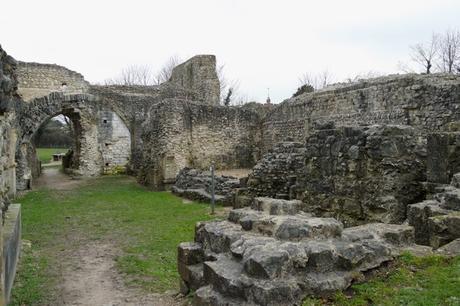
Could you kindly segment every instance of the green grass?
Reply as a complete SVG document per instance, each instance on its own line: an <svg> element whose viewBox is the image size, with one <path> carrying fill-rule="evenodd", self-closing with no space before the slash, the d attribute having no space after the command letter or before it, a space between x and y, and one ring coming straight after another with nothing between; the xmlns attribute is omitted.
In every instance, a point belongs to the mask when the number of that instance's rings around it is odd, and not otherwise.
<svg viewBox="0 0 460 306"><path fill-rule="evenodd" d="M304 306L317 305L428 305L460 305L460 256L455 258L448 258L440 256L416 257L406 253L399 258L396 265L388 275L378 277L368 282L352 286L352 294L347 295L341 292L330 300L308 299L304 301Z"/></svg>
<svg viewBox="0 0 460 306"><path fill-rule="evenodd" d="M180 242L193 240L195 222L210 219L208 205L195 203L183 204L181 199L167 192L152 192L140 186L125 176L109 176L90 180L91 184L69 191L52 191L44 189L30 192L16 202L22 203L23 239L31 241L31 248L25 252L21 260L16 282L13 291L13 305L43 305L52 301L56 284L59 280L56 264L62 259L59 255L62 250L75 249L91 241L110 242L123 253L117 258L117 267L123 274L127 283L136 285L147 291L158 292L177 288L178 278L176 263L176 254L177 246Z"/></svg>
<svg viewBox="0 0 460 306"><path fill-rule="evenodd" d="M62 148L37 148L37 154L40 161L44 164L50 163L52 160L52 155L58 153L66 153L68 149Z"/></svg>

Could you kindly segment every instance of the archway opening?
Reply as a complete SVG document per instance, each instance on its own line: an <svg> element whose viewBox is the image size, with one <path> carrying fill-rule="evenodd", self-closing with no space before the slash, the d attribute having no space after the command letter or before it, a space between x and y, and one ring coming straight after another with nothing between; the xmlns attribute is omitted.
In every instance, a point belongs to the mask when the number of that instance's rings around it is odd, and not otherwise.
<svg viewBox="0 0 460 306"><path fill-rule="evenodd" d="M49 119L41 125L35 134L32 141L36 149L37 157L42 166L51 166L63 164L63 161L70 162L69 158L76 150L76 146L74 125L69 117L62 114L60 114Z"/></svg>

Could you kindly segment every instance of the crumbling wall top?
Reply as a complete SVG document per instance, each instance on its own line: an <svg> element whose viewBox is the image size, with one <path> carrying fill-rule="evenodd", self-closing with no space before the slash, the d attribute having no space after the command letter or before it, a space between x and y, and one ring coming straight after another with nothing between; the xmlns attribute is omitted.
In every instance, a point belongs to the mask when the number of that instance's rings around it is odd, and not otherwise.
<svg viewBox="0 0 460 306"><path fill-rule="evenodd" d="M215 105L219 104L220 94L220 85L216 70L216 59L214 55L197 55L174 68L169 82L189 90L195 93L195 99L200 100L207 104Z"/></svg>
<svg viewBox="0 0 460 306"><path fill-rule="evenodd" d="M45 64L37 63L19 62L17 70L18 79L19 83L18 88L18 92L24 101L28 102L36 98L45 96L53 92L60 91L73 94L78 93L86 93L89 87L89 84L81 74L61 66L54 64Z"/></svg>

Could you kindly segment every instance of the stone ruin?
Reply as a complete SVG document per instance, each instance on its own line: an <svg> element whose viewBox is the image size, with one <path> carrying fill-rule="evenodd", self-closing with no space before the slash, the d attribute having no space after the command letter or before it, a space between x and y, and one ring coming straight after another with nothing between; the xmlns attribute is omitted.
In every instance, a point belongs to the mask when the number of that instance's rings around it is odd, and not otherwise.
<svg viewBox="0 0 460 306"><path fill-rule="evenodd" d="M212 177L210 171L201 171L196 169L184 168L178 174L175 182L171 189L172 192L179 196L198 201L205 202L211 202L212 184ZM232 206L235 194L235 190L241 186L240 181L238 178L230 176L219 176L215 175L214 180L214 185L215 203L227 206Z"/></svg>
<svg viewBox="0 0 460 306"><path fill-rule="evenodd" d="M255 165L247 178L240 180L240 187L233 190L233 209L226 220L201 222L196 225L194 242L181 243L178 248L178 266L181 290L185 294L194 291L194 305L300 305L307 296L326 297L365 279L366 274L393 260L405 250L420 255L435 254L460 255L460 147L458 127L460 95L458 77L432 76L403 77L395 76L330 88L287 100L264 117L261 150L264 154Z"/></svg>
<svg viewBox="0 0 460 306"><path fill-rule="evenodd" d="M450 139L444 142L429 141L412 126L380 125L335 128L334 124L318 125L304 143L290 141L279 143L256 164L245 185L234 191L234 207L226 220L197 223L195 231L195 241L180 244L178 248L178 269L181 276L181 291L186 294L193 289L195 305L300 305L306 296L325 297L349 287L353 282L362 281L367 273L392 260L405 250L422 255L435 253L460 256L460 173L455 173L458 161L456 132L442 134L441 139ZM429 163L427 156L440 156L436 152L448 152L444 159L452 164L446 167L453 171L451 184L427 181L427 172L438 173L443 164Z"/></svg>
<svg viewBox="0 0 460 306"><path fill-rule="evenodd" d="M216 187L218 202L234 206L227 220L198 223L194 242L180 244L178 251L178 264L183 294L196 289L194 300L196 305L297 305L306 295L323 296L346 288L368 271L379 267L405 250L424 253L458 254L460 233L459 209L460 137L460 76L439 74L427 75L397 75L337 85L289 99L277 105L250 104L239 107L218 106L220 94L214 55L195 56L174 69L170 80L157 86L90 85L81 74L58 65L18 62L0 48L0 199L4 218L2 233L4 237L0 284L2 299L8 300L19 250L20 224L20 208L13 201L16 191L32 188L40 171L33 140L37 129L53 116L64 114L70 118L75 128L75 144L65 161L67 172L73 175L89 176L125 172L136 177L139 182L156 190L172 189L176 194L208 202L210 195L210 178L207 170L212 163L220 170L243 168L252 170L247 178L218 177Z"/></svg>

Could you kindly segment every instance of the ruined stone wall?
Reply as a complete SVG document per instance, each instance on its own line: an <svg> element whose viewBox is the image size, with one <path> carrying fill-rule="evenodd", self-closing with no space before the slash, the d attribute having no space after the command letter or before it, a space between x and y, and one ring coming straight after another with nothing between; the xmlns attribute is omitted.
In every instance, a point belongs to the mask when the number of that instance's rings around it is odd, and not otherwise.
<svg viewBox="0 0 460 306"><path fill-rule="evenodd" d="M91 85L89 92L94 95L100 106L100 112L110 111L118 116L129 132L130 148L130 159L127 171L133 174L137 173L143 163L142 155L143 145L143 141L141 136L143 128L142 126L148 115L149 110L153 104L158 103L162 96L163 92L159 86L101 86ZM105 142L101 138L100 145L105 147ZM99 117L99 123L103 126L103 119Z"/></svg>
<svg viewBox="0 0 460 306"><path fill-rule="evenodd" d="M191 105L189 114L183 114L190 117L191 121L190 129L192 166L201 169L209 168L212 161L218 169L245 168L251 168L259 158L259 146L260 142L259 129L259 116L253 111L235 107L208 107L201 105Z"/></svg>
<svg viewBox="0 0 460 306"><path fill-rule="evenodd" d="M53 64L44 64L34 63L20 62L19 61L17 71L19 86L18 92L24 101L30 101L36 98L46 96L52 92L61 91L68 94L83 93L88 90L89 84L82 75L78 73L61 66Z"/></svg>
<svg viewBox="0 0 460 306"><path fill-rule="evenodd" d="M338 218L347 225L354 225L371 222L402 223L406 218L407 206L424 198L424 189L421 183L426 180L425 153L425 140L410 126L395 126L343 127L335 128L332 124L317 127L311 134L304 144L292 142L278 144L272 152L265 155L254 168L248 179L248 191L254 196L269 196L277 198L300 199L305 203L305 210L318 216Z"/></svg>
<svg viewBox="0 0 460 306"><path fill-rule="evenodd" d="M14 281L17 261L19 256L20 226L20 205L11 203L16 193L16 168L15 157L17 138L16 112L19 101L17 94L17 85L16 70L17 62L3 50L0 45L0 209L1 213L0 224L0 305L6 305L9 301L11 293L11 288ZM16 243L9 243L12 241Z"/></svg>
<svg viewBox="0 0 460 306"><path fill-rule="evenodd" d="M275 107L273 111L266 116L263 125L263 151L266 152L278 142L291 138L296 141L304 141L310 132L312 124L316 122L323 123L332 121L337 125L394 124L401 124L419 127L426 131L444 130L450 122L460 120L460 110L458 106L460 102L460 76L450 75L418 75L412 74L385 77L357 82L357 83L333 86L316 92L304 94L287 100Z"/></svg>
<svg viewBox="0 0 460 306"><path fill-rule="evenodd" d="M16 96L17 84L16 71L17 62L3 50L0 45L0 206L3 207L13 198L16 193L15 150L17 138L16 123L15 125L16 115L17 94Z"/></svg>
<svg viewBox="0 0 460 306"><path fill-rule="evenodd" d="M105 110L100 112L99 116L98 131L98 142L102 153L104 173L125 172L129 162L131 153L131 136L129 130L119 116L111 111Z"/></svg>
<svg viewBox="0 0 460 306"><path fill-rule="evenodd" d="M196 100L201 101L207 104L218 105L220 100L220 85L216 70L216 59L214 55L198 55L174 68L170 81L170 83L180 86L191 91L193 95L192 100Z"/></svg>
<svg viewBox="0 0 460 306"><path fill-rule="evenodd" d="M260 118L255 112L239 108L207 106L200 103L181 100L166 99L159 103L153 105L144 124L142 137L144 146L142 172L140 176L140 181L154 186L158 186L165 182L173 182L178 172L186 166L204 169L209 167L213 161L218 169L251 167L258 158L259 126Z"/></svg>

